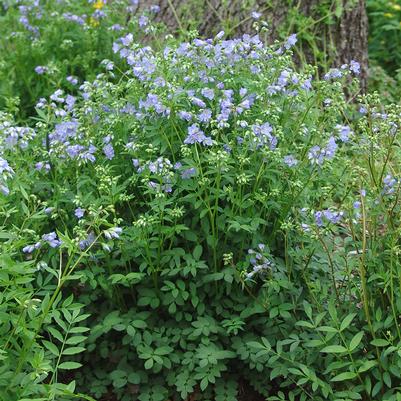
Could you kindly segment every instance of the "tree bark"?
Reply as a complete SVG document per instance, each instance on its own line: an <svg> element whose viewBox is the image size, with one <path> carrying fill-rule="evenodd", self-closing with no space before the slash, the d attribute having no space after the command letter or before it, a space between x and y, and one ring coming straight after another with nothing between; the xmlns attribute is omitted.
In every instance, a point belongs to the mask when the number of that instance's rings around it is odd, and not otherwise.
<svg viewBox="0 0 401 401"><path fill-rule="evenodd" d="M156 19L163 22L172 31L186 30L196 28L202 36L211 37L222 29L230 36L246 33L252 33L255 20L251 16L251 11L259 11L262 15L261 19L268 21L269 31L268 41L272 42L277 39L284 40L286 36L292 33L298 33L300 49L300 54L309 62L337 67L352 60L358 61L361 65L361 90L366 90L368 66L367 46L368 28L365 0L331 0L331 6L327 1L317 0L185 0L154 0L150 3L158 5L160 9ZM139 9L145 9L150 5L149 0L140 0Z"/></svg>

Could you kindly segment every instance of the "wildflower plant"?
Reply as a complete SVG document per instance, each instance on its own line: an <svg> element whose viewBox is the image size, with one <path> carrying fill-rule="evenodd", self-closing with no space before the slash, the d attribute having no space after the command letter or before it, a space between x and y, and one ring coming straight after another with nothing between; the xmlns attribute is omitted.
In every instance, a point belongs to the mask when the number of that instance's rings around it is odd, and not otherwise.
<svg viewBox="0 0 401 401"><path fill-rule="evenodd" d="M376 95L346 100L358 87L359 64L354 60L332 69L319 81L312 66L294 67L291 52L297 35L268 47L256 33L228 40L223 32L210 39L191 37L186 43L167 38L162 46L141 41L139 32L124 32L111 45L114 62L106 59L99 74L70 91L58 85L36 102L36 117L30 127L21 127L10 113L0 114L1 186L2 245L18 266L29 266L20 276L27 281L26 298L42 305L27 323L28 333L4 344L4 338L14 338L19 326L17 314L5 311L9 323L0 335L4 365L0 373L0 389L9 399L72 397L75 390L97 399L111 393L121 400L160 401L168 399L237 400L244 384L269 400L329 400L370 399L397 400L401 374L399 247L399 106L382 106ZM150 34L157 29L147 17L138 22ZM0 283L10 293L8 275ZM33 365L34 354L41 356L40 364ZM38 273L30 266L42 266Z"/></svg>
<svg viewBox="0 0 401 401"><path fill-rule="evenodd" d="M137 18L133 18L137 10L136 2L127 0L112 1L108 0L90 1L86 0L46 2L39 0L7 0L0 3L0 49L3 55L0 65L0 106L17 113L19 118L26 119L34 114L34 108L39 98L49 96L53 87L74 93L76 88L86 79L93 79L103 66L100 61L105 60L106 68L112 68L113 64L111 47L114 39L128 30L135 30L145 34L146 26L140 26ZM156 9L147 9L144 15L154 15Z"/></svg>

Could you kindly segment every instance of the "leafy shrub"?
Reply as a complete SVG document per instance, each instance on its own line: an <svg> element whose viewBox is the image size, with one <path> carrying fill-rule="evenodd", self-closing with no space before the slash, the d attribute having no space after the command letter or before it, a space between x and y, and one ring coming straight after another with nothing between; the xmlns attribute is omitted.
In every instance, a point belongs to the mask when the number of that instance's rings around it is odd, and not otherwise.
<svg viewBox="0 0 401 401"><path fill-rule="evenodd" d="M367 2L369 21L369 28L370 32L369 39L369 58L392 74L401 67L401 53L398 45L401 39L401 2L398 0L393 1L377 0L368 0Z"/></svg>
<svg viewBox="0 0 401 401"><path fill-rule="evenodd" d="M58 277L58 272L52 269L42 261L35 265L34 261L16 262L2 247L2 254L0 260L1 271L0 278L0 286L2 293L0 300L0 313L2 324L0 335L0 358L1 362L0 373L0 391L1 400L29 400L33 396L37 400L45 400L56 399L64 400L74 396L75 385L73 381L66 385L57 380L59 371L64 371L77 368L81 366L79 362L64 360L86 349L79 344L87 337L81 333L86 333L89 329L78 324L89 316L81 313L82 304L74 303L72 295L62 301L60 286L55 286L52 282L53 275Z"/></svg>
<svg viewBox="0 0 401 401"><path fill-rule="evenodd" d="M370 91L380 93L380 101L384 104L399 103L400 96L401 78L400 72L392 76L381 67L377 65L372 65L369 69L369 85Z"/></svg>
<svg viewBox="0 0 401 401"><path fill-rule="evenodd" d="M293 68L291 49L297 38L292 34L285 43L267 47L254 35L224 41L224 32L209 40L194 37L186 44L167 39L164 46L140 45L139 32L125 34L112 45L120 69L107 59L100 74L70 93L56 85L48 99L40 99L32 127L18 125L11 113L0 114L2 253L0 283L4 292L0 299L2 321L1 342L0 394L6 400L91 398L73 393L75 389L98 399L113 394L120 400L161 401L169 399L237 400L244 382L268 400L333 400L367 399L398 400L401 369L399 231L399 106L383 106L376 95L359 98L357 104L344 99L344 86L351 95L358 86L351 76L358 75L359 65L355 61L327 73L323 80L317 80L313 66L305 66L300 73ZM157 29L147 24L149 34Z"/></svg>

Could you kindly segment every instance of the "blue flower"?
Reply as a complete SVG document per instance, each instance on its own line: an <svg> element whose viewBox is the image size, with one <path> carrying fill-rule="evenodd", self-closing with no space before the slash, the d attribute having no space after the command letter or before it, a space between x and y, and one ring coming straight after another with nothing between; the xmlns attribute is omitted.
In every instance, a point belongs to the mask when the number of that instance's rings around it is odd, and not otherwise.
<svg viewBox="0 0 401 401"><path fill-rule="evenodd" d="M112 160L114 158L115 154L113 146L109 143L103 147L103 152L105 155L107 159Z"/></svg>
<svg viewBox="0 0 401 401"><path fill-rule="evenodd" d="M0 184L0 191L3 195L8 196L10 192L9 188L5 185L4 184Z"/></svg>
<svg viewBox="0 0 401 401"><path fill-rule="evenodd" d="M70 13L63 13L63 18L68 21L74 22L80 25L84 25L85 23L85 19L77 15Z"/></svg>
<svg viewBox="0 0 401 401"><path fill-rule="evenodd" d="M352 133L351 129L349 126L343 125L336 125L336 127L335 127L338 132L340 139L343 142L348 142L349 140L349 138Z"/></svg>
<svg viewBox="0 0 401 401"><path fill-rule="evenodd" d="M265 251L266 246L263 244L258 244L258 251L251 249L248 250L248 254L253 256L250 258L250 263L252 267L252 271L246 274L247 279L251 279L254 275L258 274L262 274L271 269L274 263L261 253Z"/></svg>
<svg viewBox="0 0 401 401"><path fill-rule="evenodd" d="M198 117L198 121L205 123L210 121L211 117L212 117L212 113L210 109L203 109L199 115L198 113L197 119Z"/></svg>
<svg viewBox="0 0 401 401"><path fill-rule="evenodd" d="M56 102L60 103L64 103L65 99L62 97L64 93L63 90L59 89L57 89L50 97L50 99Z"/></svg>
<svg viewBox="0 0 401 401"><path fill-rule="evenodd" d="M388 174L384 177L383 181L383 185L384 184L382 193L385 195L390 195L394 193L395 191L395 185L397 184L397 180L390 174Z"/></svg>
<svg viewBox="0 0 401 401"><path fill-rule="evenodd" d="M324 153L321 148L317 145L315 145L309 150L308 155L308 159L313 163L315 163L319 165L322 165L324 160Z"/></svg>
<svg viewBox="0 0 401 401"><path fill-rule="evenodd" d="M223 148L227 153L231 153L232 152L232 148L227 144L225 144L224 143Z"/></svg>
<svg viewBox="0 0 401 401"><path fill-rule="evenodd" d="M45 234L42 236L42 240L47 242L52 248L55 248L61 245L61 241L57 238L57 236L55 232L51 232L47 234Z"/></svg>
<svg viewBox="0 0 401 401"><path fill-rule="evenodd" d="M255 11L254 10L251 14L251 17L256 20L260 19L260 18L262 15L262 13Z"/></svg>
<svg viewBox="0 0 401 401"><path fill-rule="evenodd" d="M40 248L41 246L41 242L38 242L32 245L28 245L26 246L21 250L25 253L31 253L35 250Z"/></svg>
<svg viewBox="0 0 401 401"><path fill-rule="evenodd" d="M76 145L71 145L67 146L66 151L70 158L77 158L80 154L85 148L83 145L75 144Z"/></svg>
<svg viewBox="0 0 401 401"><path fill-rule="evenodd" d="M14 175L14 171L13 170L9 165L7 161L7 160L4 159L0 157L0 174L4 173L5 172L10 173L8 174Z"/></svg>
<svg viewBox="0 0 401 401"><path fill-rule="evenodd" d="M316 225L320 227L323 226L323 213L322 211L319 211L315 212L314 216Z"/></svg>
<svg viewBox="0 0 401 401"><path fill-rule="evenodd" d="M196 169L194 168L190 168L185 170L181 172L181 178L185 180L188 179L189 179L196 175Z"/></svg>
<svg viewBox="0 0 401 401"><path fill-rule="evenodd" d="M334 157L337 147L337 145L334 137L330 137L328 141L327 145L325 149L325 156L327 159L331 159Z"/></svg>
<svg viewBox="0 0 401 401"><path fill-rule="evenodd" d="M138 23L140 27L145 27L147 26L149 22L149 18L147 16L143 15L141 15L138 20Z"/></svg>
<svg viewBox="0 0 401 401"><path fill-rule="evenodd" d="M323 218L324 218L329 222L335 224L339 223L344 214L343 212L332 211L328 209L320 211L316 211L314 214L315 222L318 227L320 227L324 226L324 223Z"/></svg>
<svg viewBox="0 0 401 401"><path fill-rule="evenodd" d="M310 77L308 78L301 84L301 88L307 91L311 90L312 88L312 83L311 85L312 77Z"/></svg>
<svg viewBox="0 0 401 401"><path fill-rule="evenodd" d="M353 60L351 60L350 65L350 71L354 73L355 75L359 75L361 71L360 70L360 63Z"/></svg>
<svg viewBox="0 0 401 401"><path fill-rule="evenodd" d="M297 40L297 35L295 34L291 34L288 38L284 46L287 50L294 46L296 44Z"/></svg>
<svg viewBox="0 0 401 401"><path fill-rule="evenodd" d="M49 135L49 139L53 142L57 142L64 143L67 139L75 136L76 135L79 124L77 121L67 121L56 124L55 129L55 131Z"/></svg>
<svg viewBox="0 0 401 401"><path fill-rule="evenodd" d="M284 156L283 161L288 167L293 167L297 165L298 163L298 161L294 156L290 155L286 155L288 156Z"/></svg>
<svg viewBox="0 0 401 401"><path fill-rule="evenodd" d="M87 249L88 247L94 243L95 239L95 234L92 232L90 232L87 237L83 240L80 241L79 244L80 249L83 250Z"/></svg>
<svg viewBox="0 0 401 401"><path fill-rule="evenodd" d="M110 30L114 31L118 31L116 32L123 30L123 27L119 24L115 24L111 26L110 29Z"/></svg>
<svg viewBox="0 0 401 401"><path fill-rule="evenodd" d="M109 229L104 231L104 236L108 239L110 240L114 238L114 239L118 239L119 238L121 233L122 233L122 228L118 227L113 227Z"/></svg>
<svg viewBox="0 0 401 401"><path fill-rule="evenodd" d="M114 68L114 63L111 61L110 61L106 63L105 68L108 71L112 71Z"/></svg>
<svg viewBox="0 0 401 401"><path fill-rule="evenodd" d="M139 103L139 108L147 111L151 111L153 110L158 114L165 115L169 115L170 111L167 107L163 105L158 96L158 95L152 93L148 93L146 100L140 100Z"/></svg>
<svg viewBox="0 0 401 401"><path fill-rule="evenodd" d="M188 135L184 141L185 144L192 144L199 143L207 146L211 146L212 144L212 139L209 137L205 136L204 132L197 126L197 125L193 124L188 128Z"/></svg>
<svg viewBox="0 0 401 401"><path fill-rule="evenodd" d="M42 75L48 72L48 67L44 66L36 66L38 67L34 67L36 68L34 69L37 74Z"/></svg>
<svg viewBox="0 0 401 401"><path fill-rule="evenodd" d="M342 71L336 68L332 68L334 69L330 69L329 72L324 75L324 79L327 80L341 78L343 75Z"/></svg>
<svg viewBox="0 0 401 401"><path fill-rule="evenodd" d="M202 100L196 97L191 97L190 99L193 104L198 107L203 109L206 108L206 103Z"/></svg>
<svg viewBox="0 0 401 401"><path fill-rule="evenodd" d="M124 45L122 46L128 46L132 43L134 38L133 39L133 35L134 34L130 33L128 34L124 37L123 37L120 39L122 44Z"/></svg>
<svg viewBox="0 0 401 401"><path fill-rule="evenodd" d="M206 98L210 100L213 100L214 98L214 90L209 88L204 88L201 90L201 94Z"/></svg>
<svg viewBox="0 0 401 401"><path fill-rule="evenodd" d="M183 111L179 111L178 114L178 116L182 119L186 121L191 121L191 120L193 117L191 113L189 112Z"/></svg>
<svg viewBox="0 0 401 401"><path fill-rule="evenodd" d="M322 165L325 159L330 159L334 158L337 147L337 145L334 137L330 137L326 146L323 150L320 146L316 145L311 148L308 153L308 157L311 162L311 163L315 163L319 165Z"/></svg>
<svg viewBox="0 0 401 401"><path fill-rule="evenodd" d="M78 83L78 79L76 77L72 76L68 76L67 75L66 80L73 85L77 85Z"/></svg>
<svg viewBox="0 0 401 401"><path fill-rule="evenodd" d="M65 100L65 103L67 107L66 107L68 111L72 111L74 107L76 100L77 99L73 96L69 95L68 94Z"/></svg>
<svg viewBox="0 0 401 401"><path fill-rule="evenodd" d="M84 216L85 210L79 207L75 209L74 213L77 218L80 219Z"/></svg>
<svg viewBox="0 0 401 401"><path fill-rule="evenodd" d="M334 212L328 209L327 209L323 211L323 213L324 217L330 222L334 224L336 224L340 221L343 216L343 212Z"/></svg>
<svg viewBox="0 0 401 401"><path fill-rule="evenodd" d="M79 154L79 158L85 161L95 162L96 159L94 155L93 155L96 151L97 150L95 146L91 145L90 145L87 150L82 153Z"/></svg>
<svg viewBox="0 0 401 401"><path fill-rule="evenodd" d="M271 126L268 122L265 123L261 125L257 124L252 125L252 132L254 133L255 137L255 142L257 145L257 147L267 146L271 149L269 150L274 150L277 146L277 138L270 134L273 132L273 128Z"/></svg>

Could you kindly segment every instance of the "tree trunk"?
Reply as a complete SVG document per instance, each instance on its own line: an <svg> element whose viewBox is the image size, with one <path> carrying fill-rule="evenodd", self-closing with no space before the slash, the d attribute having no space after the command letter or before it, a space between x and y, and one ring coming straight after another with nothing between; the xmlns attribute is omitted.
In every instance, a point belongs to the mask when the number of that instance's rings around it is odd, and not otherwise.
<svg viewBox="0 0 401 401"><path fill-rule="evenodd" d="M202 36L210 37L223 29L229 36L246 33L252 33L255 20L251 15L252 10L262 13L261 19L268 21L269 31L268 41L272 42L277 39L284 40L290 33L298 33L299 57L305 57L308 62L323 65L336 67L354 60L361 64L361 89L366 90L367 72L368 68L367 43L368 24L365 4L365 0L234 0L154 0L150 3L161 6L157 19L167 25L171 31L197 29ZM150 4L148 0L140 0L140 8L145 9Z"/></svg>

